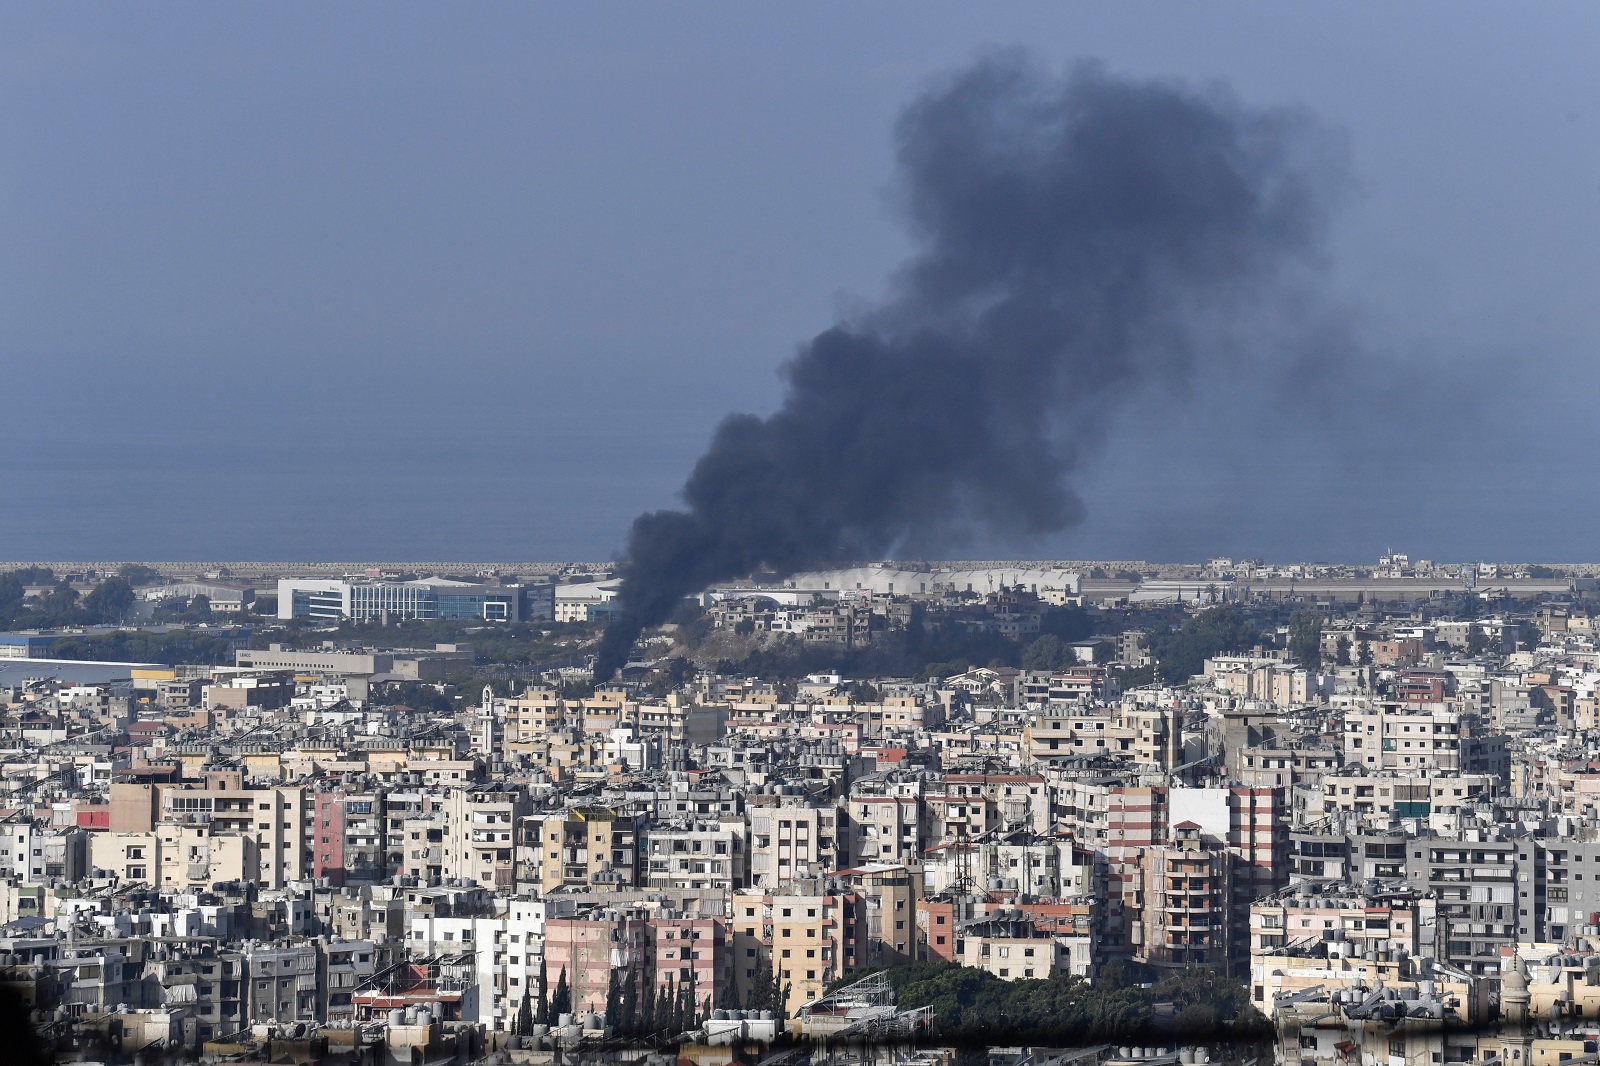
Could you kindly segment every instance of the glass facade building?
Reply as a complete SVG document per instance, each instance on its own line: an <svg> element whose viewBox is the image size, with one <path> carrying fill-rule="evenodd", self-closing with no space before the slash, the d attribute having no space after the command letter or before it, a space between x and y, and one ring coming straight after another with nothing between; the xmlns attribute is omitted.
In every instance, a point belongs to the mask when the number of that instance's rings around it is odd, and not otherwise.
<svg viewBox="0 0 1600 1066"><path fill-rule="evenodd" d="M378 620L463 620L520 621L523 617L523 599L527 590L520 586L486 585L435 578L412 581L341 581L284 579L279 584L279 618Z"/></svg>

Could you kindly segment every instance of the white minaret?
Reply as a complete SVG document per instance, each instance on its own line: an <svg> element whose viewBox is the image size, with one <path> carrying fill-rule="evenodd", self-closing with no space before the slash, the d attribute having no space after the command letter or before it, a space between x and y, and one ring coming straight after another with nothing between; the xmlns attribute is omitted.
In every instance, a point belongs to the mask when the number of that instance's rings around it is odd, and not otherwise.
<svg viewBox="0 0 1600 1066"><path fill-rule="evenodd" d="M480 701L480 711L482 718L480 744L485 756L492 759L495 749L496 720L495 695L491 685L485 684Z"/></svg>

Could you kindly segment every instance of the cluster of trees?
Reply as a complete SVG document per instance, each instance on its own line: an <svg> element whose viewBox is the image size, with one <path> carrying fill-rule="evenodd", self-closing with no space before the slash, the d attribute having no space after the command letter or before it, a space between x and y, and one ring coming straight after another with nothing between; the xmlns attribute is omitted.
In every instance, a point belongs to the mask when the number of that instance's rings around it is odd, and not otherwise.
<svg viewBox="0 0 1600 1066"><path fill-rule="evenodd" d="M780 1032L787 1017L786 1005L792 988L774 970L769 959L762 958L757 964L749 993L743 1005L732 1002L734 995L731 985L724 996L729 1000L720 1006L756 1010L771 1011L778 1020Z"/></svg>
<svg viewBox="0 0 1600 1066"><path fill-rule="evenodd" d="M1100 1043L1212 1042L1221 1039L1244 1041L1270 1036L1270 1023L1250 1004L1246 987L1208 968L1192 967L1168 973L1153 984L1143 984L1134 968L1115 961L1104 966L1093 985L1066 973L1044 979L1004 981L981 969L938 963L920 963L887 970L900 1008L933 1007L942 1039L959 1044L1021 1043L1072 1046Z"/></svg>
<svg viewBox="0 0 1600 1066"><path fill-rule="evenodd" d="M49 647L52 658L109 662L137 662L170 664L199 663L211 665L231 665L234 660L235 640L225 631L176 630L160 633L137 630L113 630L79 635L68 635L57 638Z"/></svg>
<svg viewBox="0 0 1600 1066"><path fill-rule="evenodd" d="M563 1013L570 1012L571 1006L570 989L567 983L565 970L561 971L560 979L553 995L549 986L547 966L542 960L537 981L537 991L530 987L525 989L513 1030L517 1035L531 1035L535 1025L550 1025Z"/></svg>
<svg viewBox="0 0 1600 1066"><path fill-rule="evenodd" d="M1352 640L1350 636L1342 634L1338 637L1332 650L1324 655L1322 648L1322 615L1309 611L1296 611L1289 619L1288 649L1292 659L1304 666L1315 667L1325 659L1338 666L1369 666L1373 664L1373 655L1368 641L1363 639ZM1474 625L1468 629L1466 650L1471 655L1481 655L1490 648L1490 638L1480 626ZM1541 635L1533 623L1525 622L1520 625L1518 636L1520 646L1530 650L1538 646Z"/></svg>
<svg viewBox="0 0 1600 1066"><path fill-rule="evenodd" d="M689 978L681 982L671 975L665 984L659 985L654 996L648 994L654 975L645 971L652 979L643 983L645 995L640 995L640 983L630 971L625 981L616 969L612 971L605 1018L618 1038L636 1040L643 1038L669 1042L699 1027L711 1013L711 998L709 989L702 997L691 968Z"/></svg>
<svg viewBox="0 0 1600 1066"><path fill-rule="evenodd" d="M1200 611L1175 628L1168 626L1152 631L1147 638L1147 647L1156 663L1156 673L1164 683L1179 684L1204 670L1204 660L1217 655L1244 652L1259 642L1259 635L1251 621L1237 606L1226 605Z"/></svg>
<svg viewBox="0 0 1600 1066"><path fill-rule="evenodd" d="M600 627L597 623L566 623L550 621L503 623L474 620L406 620L389 622L346 621L330 632L324 623L300 619L273 630L272 640L291 648L315 648L327 640L385 646L429 647L441 643L471 643L479 661L541 668L575 658L575 648L571 642L593 637Z"/></svg>
<svg viewBox="0 0 1600 1066"><path fill-rule="evenodd" d="M155 610L152 621L162 623L185 623L192 624L205 623L209 624L215 620L209 597L200 593L178 607L165 602Z"/></svg>
<svg viewBox="0 0 1600 1066"><path fill-rule="evenodd" d="M132 609L135 597L131 583L123 576L108 577L84 597L64 578L58 580L48 568L33 567L0 574L0 628L52 628L113 623L122 621ZM26 594L27 586L51 585L47 591L29 598Z"/></svg>
<svg viewBox="0 0 1600 1066"><path fill-rule="evenodd" d="M611 970L604 1015L605 1021L618 1039L670 1043L700 1027L713 1010L710 989L701 992L693 969L681 983L674 974L659 985L653 967L642 970ZM562 1015L574 1010L566 969L561 970L553 990L549 987L547 967L542 961L536 987L525 990L513 1030L522 1035L531 1034L535 1025L556 1025ZM723 988L718 1008L781 1010L788 989L779 987L767 965L764 982L759 971L747 1004L740 1005L731 982Z"/></svg>
<svg viewBox="0 0 1600 1066"><path fill-rule="evenodd" d="M1078 661L1071 644L1093 637L1094 623L1086 610L1074 607L1056 607L1047 610L1041 620L1040 635L1021 650L1019 664L1023 669L1059 671L1075 665Z"/></svg>
<svg viewBox="0 0 1600 1066"><path fill-rule="evenodd" d="M1271 1023L1252 1006L1245 986L1206 967L1192 967L1169 972L1150 985L1134 967L1115 961L1103 966L1093 986L1071 974L1032 980L1004 981L980 969L925 961L887 970L900 1008L931 1007L937 1017L941 1042L967 1047L1022 1043L1069 1047L1106 1043L1154 1044L1226 1042L1241 1045L1272 1039ZM710 995L701 997L693 978L678 984L672 978L652 995L640 994L657 986L653 971L612 970L604 1017L617 1038L634 1043L670 1044L701 1026L710 1012ZM575 1006L564 969L552 989L543 963L535 986L524 991L513 1031L530 1036L536 1025L554 1025ZM785 993L766 965L758 974L744 1008L773 1010L783 1031ZM731 982L721 991L718 1008L738 1008Z"/></svg>
<svg viewBox="0 0 1600 1066"><path fill-rule="evenodd" d="M1082 608L1058 607L1048 608L1041 619L1040 635L1025 645L991 631L933 622L920 606L913 609L906 629L875 635L871 645L848 649L813 645L791 639L780 639L755 649L738 659L718 660L718 673L782 680L830 670L868 676L939 677L962 673L976 665L1061 670L1075 662L1069 644L1092 636L1095 623ZM679 643L692 653L712 631L695 607L686 607L676 617Z"/></svg>
<svg viewBox="0 0 1600 1066"><path fill-rule="evenodd" d="M1295 611L1289 619L1287 649L1291 658L1305 667L1316 668L1322 661L1321 643L1323 618L1319 613L1312 611Z"/></svg>

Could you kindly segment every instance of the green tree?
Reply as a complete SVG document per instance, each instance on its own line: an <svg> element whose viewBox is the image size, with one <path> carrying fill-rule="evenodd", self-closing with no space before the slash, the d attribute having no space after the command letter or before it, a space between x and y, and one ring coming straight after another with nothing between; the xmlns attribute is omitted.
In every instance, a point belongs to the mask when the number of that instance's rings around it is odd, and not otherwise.
<svg viewBox="0 0 1600 1066"><path fill-rule="evenodd" d="M1373 665L1373 655L1368 641L1364 638L1358 642L1357 664L1363 667L1367 667Z"/></svg>
<svg viewBox="0 0 1600 1066"><path fill-rule="evenodd" d="M24 585L36 585L53 584L56 580L53 570L47 567L30 566L16 569L10 572Z"/></svg>
<svg viewBox="0 0 1600 1066"><path fill-rule="evenodd" d="M731 1010L741 1009L737 992L737 983L730 975L729 979L723 983L717 994L716 1005L718 1009Z"/></svg>
<svg viewBox="0 0 1600 1066"><path fill-rule="evenodd" d="M675 1033L682 1033L691 1027L692 998L691 981L686 979L675 987L673 998L673 1023L672 1028Z"/></svg>
<svg viewBox="0 0 1600 1066"><path fill-rule="evenodd" d="M1335 662L1337 666L1349 666L1351 661L1350 655L1351 647L1350 637L1341 634L1336 641Z"/></svg>
<svg viewBox="0 0 1600 1066"><path fill-rule="evenodd" d="M99 622L117 622L125 618L133 606L135 595L132 585L123 577L112 577L99 584L85 599L84 608L92 620Z"/></svg>
<svg viewBox="0 0 1600 1066"><path fill-rule="evenodd" d="M541 955L537 981L536 1022L543 1024L549 1024L551 1020L547 966L545 958Z"/></svg>
<svg viewBox="0 0 1600 1066"><path fill-rule="evenodd" d="M531 994L531 990L525 990L519 1007L516 1019L514 1032L520 1035L527 1035L532 1033L534 1022Z"/></svg>
<svg viewBox="0 0 1600 1066"><path fill-rule="evenodd" d="M1239 652L1249 649L1259 638L1249 620L1236 605L1228 605L1199 610L1176 629L1157 630L1150 634L1147 644L1157 664L1157 671L1162 680L1169 684L1180 684L1203 671L1205 659L1221 654Z"/></svg>
<svg viewBox="0 0 1600 1066"><path fill-rule="evenodd" d="M173 630L163 633L120 629L115 631L63 636L52 642L50 653L53 658L116 662L207 663L215 665L232 662L234 647L233 635L217 631Z"/></svg>
<svg viewBox="0 0 1600 1066"><path fill-rule="evenodd" d="M1024 649L1021 660L1023 669L1052 672L1066 670L1076 662L1072 649L1058 637L1052 634L1046 634L1037 638Z"/></svg>
<svg viewBox="0 0 1600 1066"><path fill-rule="evenodd" d="M773 1012L778 1024L778 1028L780 1032L785 1028L788 1018L787 1007L792 991L792 984L786 982L775 982Z"/></svg>
<svg viewBox="0 0 1600 1066"><path fill-rule="evenodd" d="M550 1000L549 1012L552 1023L564 1014L570 1014L572 1010L572 1003L571 994L565 966L558 976L555 988Z"/></svg>
<svg viewBox="0 0 1600 1066"><path fill-rule="evenodd" d="M1291 658L1306 667L1316 667L1321 661L1322 616L1316 612L1298 611L1290 617L1287 649Z"/></svg>
<svg viewBox="0 0 1600 1066"><path fill-rule="evenodd" d="M932 679L940 679L966 673L972 667L968 660L959 658L947 662L929 663L923 668L922 675Z"/></svg>
<svg viewBox="0 0 1600 1066"><path fill-rule="evenodd" d="M618 969L613 967L610 971L604 1014L605 1024L614 1028L619 1027L623 1017L622 1010L622 989Z"/></svg>
<svg viewBox="0 0 1600 1066"><path fill-rule="evenodd" d="M69 623L77 608L79 594L64 577L47 593L40 598L38 610L45 625L57 625Z"/></svg>
<svg viewBox="0 0 1600 1066"><path fill-rule="evenodd" d="M851 697L855 702L871 704L880 703L882 699L882 694L876 686L864 681L858 681L851 686Z"/></svg>
<svg viewBox="0 0 1600 1066"><path fill-rule="evenodd" d="M634 1028L638 1035L652 1035L656 1030L656 1012L657 996L655 991L657 978L655 970L652 966L645 971L646 977L640 994L640 1015Z"/></svg>
<svg viewBox="0 0 1600 1066"><path fill-rule="evenodd" d="M153 568L142 564L128 563L118 568L118 576L124 579L134 586L155 583L161 578L159 572Z"/></svg>
<svg viewBox="0 0 1600 1066"><path fill-rule="evenodd" d="M676 1035L675 1020L675 980L669 975L668 982L658 987L655 1003L654 1020L654 1032L665 1033L668 1037Z"/></svg>
<svg viewBox="0 0 1600 1066"><path fill-rule="evenodd" d="M12 620L22 607L25 594L25 587L14 571L0 574L0 626L8 626L12 624Z"/></svg>
<svg viewBox="0 0 1600 1066"><path fill-rule="evenodd" d="M638 996L639 974L631 968L626 974L622 988L620 1008L620 1016L616 1024L618 1032L625 1036L637 1035L639 1031Z"/></svg>
<svg viewBox="0 0 1600 1066"><path fill-rule="evenodd" d="M1125 690L1146 686L1154 684L1156 677L1156 672L1154 666L1143 666L1139 667L1124 667L1118 673L1120 687Z"/></svg>
<svg viewBox="0 0 1600 1066"><path fill-rule="evenodd" d="M941 1035L963 1044L996 1044L1004 1041L1037 1044L1130 1042L1158 1037L1177 1042L1180 1032L1192 1043L1257 1039L1271 1031L1249 1006L1247 988L1210 970L1197 967L1167 975L1154 987L1145 987L1132 966L1106 963L1093 985L1067 973L1041 979L1004 981L980 969L947 964L915 963L886 970L901 1008L930 1006L937 1018ZM1156 1016L1156 1003L1173 1003L1177 1017L1169 1019Z"/></svg>
<svg viewBox="0 0 1600 1066"><path fill-rule="evenodd" d="M1070 643L1087 639L1094 634L1094 622L1087 611L1078 607L1051 607L1044 612L1040 621L1040 634L1057 636L1063 642Z"/></svg>
<svg viewBox="0 0 1600 1066"><path fill-rule="evenodd" d="M746 1009L753 1010L771 1010L774 1006L773 1001L774 977L770 960L764 956L758 960L747 996Z"/></svg>

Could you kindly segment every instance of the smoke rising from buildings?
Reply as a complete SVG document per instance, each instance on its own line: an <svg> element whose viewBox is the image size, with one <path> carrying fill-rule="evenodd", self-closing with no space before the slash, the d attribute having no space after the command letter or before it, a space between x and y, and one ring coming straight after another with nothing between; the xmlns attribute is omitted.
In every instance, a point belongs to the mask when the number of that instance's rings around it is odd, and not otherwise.
<svg viewBox="0 0 1600 1066"><path fill-rule="evenodd" d="M818 334L785 366L783 405L769 417L735 414L724 421L683 487L684 508L642 514L630 528L615 615L598 648L596 678L611 678L643 628L666 620L684 597L720 580L951 544L980 529L1035 535L1069 528L1086 512L1070 481L1124 404L1141 389L1182 387L1193 375L1232 367L1238 323L1269 319L1274 335L1292 334L1297 301L1274 298L1284 280L1317 263L1329 199L1344 181L1321 129L1301 113L1249 109L1219 92L1115 76L1091 64L1054 74L1008 52L984 58L912 102L895 126L899 192L916 247L879 307Z"/></svg>

